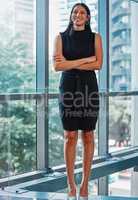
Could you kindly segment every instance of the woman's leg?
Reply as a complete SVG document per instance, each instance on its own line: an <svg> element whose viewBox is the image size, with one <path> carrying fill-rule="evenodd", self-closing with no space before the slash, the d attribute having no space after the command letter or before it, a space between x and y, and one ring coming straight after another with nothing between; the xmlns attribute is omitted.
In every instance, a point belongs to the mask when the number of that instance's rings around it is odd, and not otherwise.
<svg viewBox="0 0 138 200"><path fill-rule="evenodd" d="M69 191L68 195L71 196L77 195L76 194L76 186L74 176L74 170L76 154L76 146L78 138L78 131L64 131L64 158L66 166L67 175L67 179Z"/></svg>
<svg viewBox="0 0 138 200"><path fill-rule="evenodd" d="M80 187L80 196L87 196L88 194L88 184L89 178L91 171L91 167L93 159L94 151L94 135L93 131L83 131L81 135L83 146L83 172L82 179Z"/></svg>

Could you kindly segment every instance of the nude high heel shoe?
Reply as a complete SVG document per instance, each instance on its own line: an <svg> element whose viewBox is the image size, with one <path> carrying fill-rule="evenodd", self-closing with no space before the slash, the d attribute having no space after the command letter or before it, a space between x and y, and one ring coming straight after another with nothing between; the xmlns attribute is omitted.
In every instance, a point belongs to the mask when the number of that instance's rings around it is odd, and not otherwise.
<svg viewBox="0 0 138 200"><path fill-rule="evenodd" d="M79 200L88 200L88 197L79 196L78 199Z"/></svg>
<svg viewBox="0 0 138 200"><path fill-rule="evenodd" d="M67 195L69 196L67 196L67 200L77 200L77 188L76 191L76 195L72 196Z"/></svg>
<svg viewBox="0 0 138 200"><path fill-rule="evenodd" d="M78 200L88 200L88 196L84 196L86 197L80 195L80 193L79 191Z"/></svg>
<svg viewBox="0 0 138 200"><path fill-rule="evenodd" d="M67 200L77 200L77 197L75 196L69 196L68 195Z"/></svg>

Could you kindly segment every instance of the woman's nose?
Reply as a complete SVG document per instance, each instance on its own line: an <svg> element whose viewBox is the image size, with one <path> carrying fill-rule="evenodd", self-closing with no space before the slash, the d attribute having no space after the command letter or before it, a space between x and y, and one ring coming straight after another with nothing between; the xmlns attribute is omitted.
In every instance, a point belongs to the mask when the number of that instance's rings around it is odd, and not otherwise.
<svg viewBox="0 0 138 200"><path fill-rule="evenodd" d="M77 16L81 15L80 14L80 12L77 12Z"/></svg>

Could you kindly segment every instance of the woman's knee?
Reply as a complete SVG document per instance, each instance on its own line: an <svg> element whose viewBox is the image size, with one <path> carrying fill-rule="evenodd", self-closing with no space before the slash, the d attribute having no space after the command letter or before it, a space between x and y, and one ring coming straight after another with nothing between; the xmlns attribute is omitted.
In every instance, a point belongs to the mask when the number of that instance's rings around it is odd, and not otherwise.
<svg viewBox="0 0 138 200"><path fill-rule="evenodd" d="M76 131L66 131L64 132L64 136L65 142L67 142L73 144L75 144L77 142L78 138L78 132Z"/></svg>
<svg viewBox="0 0 138 200"><path fill-rule="evenodd" d="M94 136L93 132L90 132L86 131L88 132L83 132L81 136L83 143L88 144L92 144L94 141Z"/></svg>

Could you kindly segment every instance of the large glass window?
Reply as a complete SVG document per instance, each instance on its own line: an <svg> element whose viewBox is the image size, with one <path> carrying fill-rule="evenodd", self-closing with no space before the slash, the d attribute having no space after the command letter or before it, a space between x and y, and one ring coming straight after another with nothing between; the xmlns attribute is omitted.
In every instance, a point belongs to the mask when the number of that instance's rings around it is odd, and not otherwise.
<svg viewBox="0 0 138 200"><path fill-rule="evenodd" d="M0 11L0 80L0 149L0 178L35 170L36 168L36 101L31 99L26 101L21 93L35 92L36 86L36 0L30 0L29 1L23 0L6 0L1 2ZM1 101L2 94L5 96L5 101ZM11 96L9 95L13 95L15 100L11 101ZM19 93L21 95L17 102L15 99L19 97Z"/></svg>
<svg viewBox="0 0 138 200"><path fill-rule="evenodd" d="M136 10L136 3L132 1L126 0L121 1L117 0L115 1L111 0L110 3L110 35L110 87L110 91L126 91L135 90L138 88L136 85L135 79L136 73L135 74L137 60L135 57L136 52L136 48L135 44L137 43L136 39L137 37L136 36L137 32L135 26L135 22L137 21Z"/></svg>
<svg viewBox="0 0 138 200"><path fill-rule="evenodd" d="M63 150L64 149L63 145L64 141L63 142L64 137L63 136L63 132L61 122L59 116L58 103L57 99L51 99L49 102L49 156L50 166L56 166L64 163L64 159Z"/></svg>
<svg viewBox="0 0 138 200"><path fill-rule="evenodd" d="M131 72L131 62L132 58L131 51L131 26L130 22L131 16L131 5L129 0L125 0L121 1L118 0L114 1L110 0L110 11L111 15L110 20L110 55L111 53L110 60L110 91L129 91L131 88L132 83Z"/></svg>
<svg viewBox="0 0 138 200"><path fill-rule="evenodd" d="M0 178L5 177L11 176L31 171L36 170L36 104L35 100L30 101L19 100L21 101L9 101L2 103L0 103L0 142L1 140L0 147Z"/></svg>
<svg viewBox="0 0 138 200"><path fill-rule="evenodd" d="M121 97L117 96L118 97L110 97L109 100L109 142L109 151L111 152L127 148L131 146L132 144L131 140L132 134L133 124L132 122L133 110L131 106L133 100L132 99L130 96L125 97Z"/></svg>
<svg viewBox="0 0 138 200"><path fill-rule="evenodd" d="M136 68L138 62L137 57L137 31L135 22L137 21L137 3L126 0L122 1L117 0L115 1L110 1L110 11L111 15L110 22L111 26L110 27L110 55L111 53L110 60L110 91L117 92L122 92L135 91L138 89L137 82L137 66ZM119 97L119 93L118 95L113 97L109 98L109 150L110 152L124 148L132 146L135 144L134 139L136 132L136 124L135 124L137 117L137 112L136 114L137 106L137 96L123 96ZM116 24L119 22L118 26Z"/></svg>
<svg viewBox="0 0 138 200"><path fill-rule="evenodd" d="M7 0L2 2L1 1L0 16L0 30L2 30L0 33L0 89L0 93L11 92L27 91L31 88L36 88L36 66L35 62L36 58L36 54L35 41L36 43L35 34L35 14L36 16L35 0L28 1L22 0Z"/></svg>
<svg viewBox="0 0 138 200"><path fill-rule="evenodd" d="M26 93L36 92L36 0L6 0L1 4L0 11L0 27L2 31L0 33L0 142L0 178L2 178L36 170L38 165L43 170L48 161L48 167L53 167L64 164L64 143L63 130L59 114L58 101L58 88L61 72L55 72L53 66L52 60L54 41L55 36L60 32L64 31L68 25L70 12L73 5L78 2L84 2L89 6L91 13L91 26L93 31L98 32L98 0L52 0L46 1L49 5L49 33L39 32L41 35L49 36L49 44L45 44L49 51L49 67L49 74L44 74L44 79L49 81L48 112L44 115L45 105L40 105L40 102L33 97L25 99L22 93ZM98 156L98 128L102 131L105 139L108 133L107 129L109 125L109 135L108 139L109 149L109 153L119 150L124 150L129 147L137 146L138 114L138 97L133 95L133 93L125 94L116 93L116 97L111 91L116 92L134 90L138 90L138 77L137 79L138 70L137 66L138 62L137 50L138 38L138 30L135 23L138 19L136 1L135 3L128 0L110 0L110 44L109 95L109 112L105 109L105 113L109 118L109 122L105 128L105 124L99 123L100 127L97 125L95 139L95 156ZM135 174L128 169L108 176L109 195L130 195L130 183ZM89 181L89 194L98 194L98 180ZM82 154L83 149L80 134L77 147L76 161L82 161ZM47 96L42 93L42 99L47 105ZM108 99L101 95L101 100L105 100L102 105L106 105ZM104 20L105 25L99 28L103 34L103 27L109 28ZM106 146L101 153L106 156L107 151ZM42 55L43 60L42 65L47 59L46 55ZM38 37L38 43L43 42L43 37ZM37 96L40 98L42 91L40 87ZM106 140L99 142L105 147ZM103 186L102 191L104 191L106 185L103 179ZM39 9L43 9L41 0ZM67 192L67 187L66 189L58 192ZM37 149L41 156L37 156ZM106 37L104 44L109 40ZM42 107L42 116L39 111ZM100 6L103 6L102 1L100 1ZM46 13L44 11L42 15L44 17ZM45 28L43 22L41 28ZM40 16L38 12L37 20ZM43 142L42 138L47 138ZM47 27L47 19L42 18L46 21ZM32 97L34 94L28 94ZM37 56L39 61L40 55ZM100 133L101 140L103 139ZM42 142L42 149L40 140Z"/></svg>

